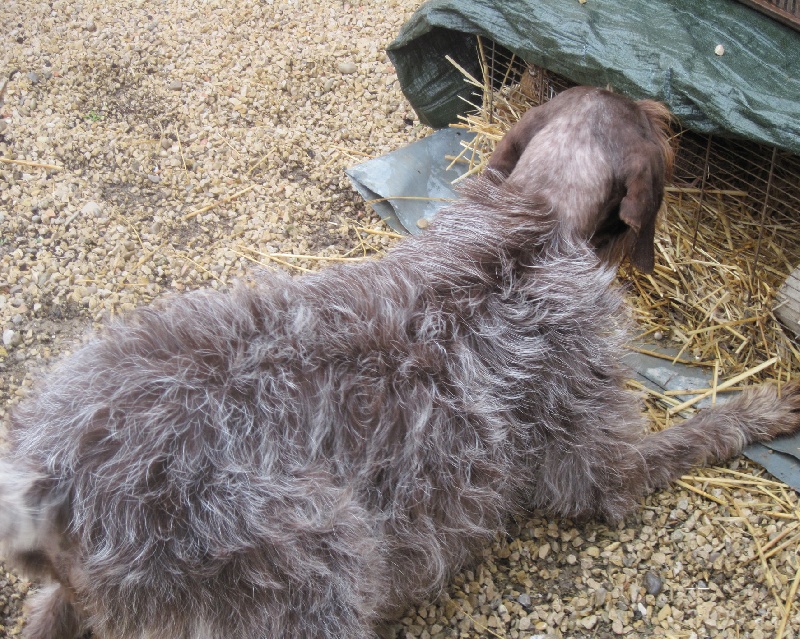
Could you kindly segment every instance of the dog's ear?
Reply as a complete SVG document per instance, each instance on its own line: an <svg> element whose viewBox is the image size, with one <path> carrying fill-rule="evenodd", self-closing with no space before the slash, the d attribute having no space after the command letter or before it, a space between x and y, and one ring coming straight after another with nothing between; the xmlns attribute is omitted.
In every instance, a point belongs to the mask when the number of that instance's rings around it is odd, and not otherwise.
<svg viewBox="0 0 800 639"><path fill-rule="evenodd" d="M638 110L643 117L643 125L650 133L646 136L650 142L625 160L624 177L626 194L620 205L619 218L629 226L634 237L632 242L627 241L628 255L634 265L643 272L650 273L654 267L654 240L657 217L662 202L665 183L671 177L674 159L674 150L670 143L670 125L672 117L666 106L660 103L649 100L641 100L636 103Z"/></svg>
<svg viewBox="0 0 800 639"><path fill-rule="evenodd" d="M629 228L634 240L627 242L628 256L633 264L642 272L651 273L654 268L654 242L657 217L662 202L664 185L664 170L663 159L653 154L638 154L629 160L625 183L626 193L620 204L619 217Z"/></svg>

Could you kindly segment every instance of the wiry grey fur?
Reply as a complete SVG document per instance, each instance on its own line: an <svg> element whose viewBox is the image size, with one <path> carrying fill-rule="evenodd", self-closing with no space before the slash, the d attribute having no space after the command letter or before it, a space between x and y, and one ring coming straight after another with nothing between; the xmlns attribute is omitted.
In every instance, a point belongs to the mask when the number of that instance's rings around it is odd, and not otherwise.
<svg viewBox="0 0 800 639"><path fill-rule="evenodd" d="M31 603L27 639L73 639L89 626L100 639L373 638L376 622L437 591L512 514L537 507L561 516L623 517L646 494L698 464L735 455L745 443L797 430L800 391L791 385L779 400L773 388L763 387L658 434L647 435L636 396L624 389L625 371L619 363L628 325L613 266L600 262L585 238L566 233L548 202L483 177L469 185L462 200L443 211L427 233L404 241L381 260L337 267L297 279L272 273L227 292L201 291L173 297L115 323L60 364L13 413L10 449L0 467L0 531L8 559L51 582Z"/></svg>

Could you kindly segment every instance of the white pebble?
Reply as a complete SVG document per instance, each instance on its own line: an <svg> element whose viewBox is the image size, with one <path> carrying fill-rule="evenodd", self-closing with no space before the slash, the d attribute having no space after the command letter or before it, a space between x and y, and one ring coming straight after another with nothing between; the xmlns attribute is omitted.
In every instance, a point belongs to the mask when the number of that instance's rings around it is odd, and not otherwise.
<svg viewBox="0 0 800 639"><path fill-rule="evenodd" d="M349 61L344 61L338 64L338 70L343 74L352 74L357 71L357 67L355 63L348 60Z"/></svg>
<svg viewBox="0 0 800 639"><path fill-rule="evenodd" d="M82 207L81 212L82 214L87 215L98 216L102 211L101 205L95 202L91 201L88 202Z"/></svg>
<svg viewBox="0 0 800 639"><path fill-rule="evenodd" d="M598 618L596 615L591 615L584 618L579 622L585 629L591 630L597 624Z"/></svg>

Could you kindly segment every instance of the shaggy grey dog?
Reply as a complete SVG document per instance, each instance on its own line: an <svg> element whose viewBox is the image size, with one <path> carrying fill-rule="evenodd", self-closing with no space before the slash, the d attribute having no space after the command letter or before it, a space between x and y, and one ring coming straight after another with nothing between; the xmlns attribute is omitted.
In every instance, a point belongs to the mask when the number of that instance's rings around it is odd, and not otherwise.
<svg viewBox="0 0 800 639"><path fill-rule="evenodd" d="M172 297L114 323L59 364L12 414L10 447L0 467L0 534L8 559L51 583L32 598L26 635L30 639L73 639L90 627L97 637L112 639L374 638L376 623L437 590L515 513L540 508L556 515L620 518L635 508L641 497L696 465L736 455L746 443L794 431L800 426L800 389L761 387L660 433L647 435L637 397L624 388L626 372L620 363L627 323L621 294L613 284L616 265L600 259L583 226L564 221L552 198L527 185L481 177L466 188L463 199L442 211L427 233L404 241L381 260L339 267L296 279L274 274L226 292L203 291ZM601 215L619 217L625 190L612 185ZM661 136L659 121L645 117L643 134ZM589 93L605 114L607 97ZM634 232L633 228L617 223L620 238Z"/></svg>

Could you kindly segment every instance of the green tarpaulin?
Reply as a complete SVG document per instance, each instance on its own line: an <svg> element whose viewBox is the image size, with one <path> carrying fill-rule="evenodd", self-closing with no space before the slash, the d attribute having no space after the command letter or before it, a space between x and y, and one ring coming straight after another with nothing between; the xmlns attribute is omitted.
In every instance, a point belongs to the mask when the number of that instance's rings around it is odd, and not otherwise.
<svg viewBox="0 0 800 639"><path fill-rule="evenodd" d="M800 154L800 33L733 0L588 0L582 4L577 0L429 0L412 16L387 51L395 66L404 92L423 122L437 128L453 122L470 107L460 97L472 93L460 72L444 58L449 55L477 77L481 77L475 35L480 35L508 49L529 63L538 65L577 83L606 86L636 99L647 97L665 102L684 125L699 132L723 134L774 145ZM725 49L722 56L714 52L720 44Z"/></svg>

